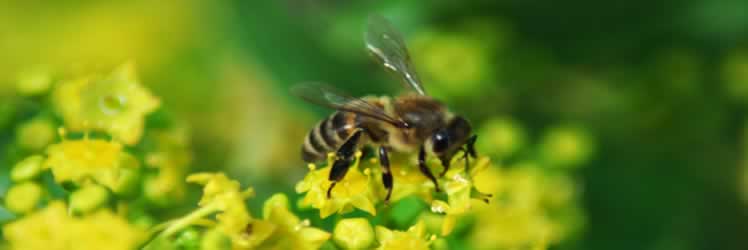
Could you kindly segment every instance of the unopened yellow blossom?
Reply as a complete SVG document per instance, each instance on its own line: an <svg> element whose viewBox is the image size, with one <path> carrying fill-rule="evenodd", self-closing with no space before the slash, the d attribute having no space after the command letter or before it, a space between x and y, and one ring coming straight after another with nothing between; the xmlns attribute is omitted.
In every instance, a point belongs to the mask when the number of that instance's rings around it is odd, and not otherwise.
<svg viewBox="0 0 748 250"><path fill-rule="evenodd" d="M46 250L50 249L61 250L97 250L101 249L122 250L131 250L140 245L145 238L145 233L134 226L127 223L125 219L116 216L106 209L80 218L68 216L67 209L63 203L58 201L50 203L47 207L40 211L5 225L3 229L4 235L10 245L10 249L27 250Z"/></svg>
<svg viewBox="0 0 748 250"><path fill-rule="evenodd" d="M15 164L10 173L11 180L18 182L33 179L37 177L42 173L43 167L44 157L40 155L32 155Z"/></svg>
<svg viewBox="0 0 748 250"><path fill-rule="evenodd" d="M48 68L44 67L37 67L25 71L20 73L17 78L16 91L20 94L26 96L33 96L43 94L49 90L53 82L52 78L52 74Z"/></svg>
<svg viewBox="0 0 748 250"><path fill-rule="evenodd" d="M365 249L370 247L374 243L375 239L374 229L372 227L369 221L364 218L350 218L348 219L344 219L338 222L335 227L333 239L337 245L345 249Z"/></svg>
<svg viewBox="0 0 748 250"><path fill-rule="evenodd" d="M734 50L727 53L727 56L721 66L721 77L724 82L726 91L729 96L734 98L736 101L745 102L748 98L748 51L744 48Z"/></svg>
<svg viewBox="0 0 748 250"><path fill-rule="evenodd" d="M477 141L477 147L482 151L501 158L510 156L522 148L526 141L526 134L522 127L518 125L515 121L509 118L494 118L485 122L484 122L479 131L481 139Z"/></svg>
<svg viewBox="0 0 748 250"><path fill-rule="evenodd" d="M416 37L412 47L415 53L419 54L419 57L414 58L419 66L424 78L431 80L434 84L432 89L437 95L460 96L468 96L481 89L480 85L486 81L488 69L490 62L488 55L490 50L480 42L484 41L460 34L449 34L433 32L423 32Z"/></svg>
<svg viewBox="0 0 748 250"><path fill-rule="evenodd" d="M589 135L579 128L571 127L558 127L549 130L541 143L541 152L544 158L550 166L567 167L575 167L579 166L589 159L593 149L592 142Z"/></svg>
<svg viewBox="0 0 748 250"><path fill-rule="evenodd" d="M200 249L207 250L232 250L232 243L230 238L224 234L220 230L214 229L208 231L204 234L200 243Z"/></svg>
<svg viewBox="0 0 748 250"><path fill-rule="evenodd" d="M36 152L41 150L48 145L53 142L57 134L53 123L49 119L43 118L36 118L20 125L16 131L16 142L25 149Z"/></svg>
<svg viewBox="0 0 748 250"><path fill-rule="evenodd" d="M411 227L405 232L401 231L391 230L381 226L376 226L376 236L380 246L376 249L381 250L428 250L431 243L436 238L433 236L426 236L425 224L420 220L417 224Z"/></svg>
<svg viewBox="0 0 748 250"><path fill-rule="evenodd" d="M310 165L310 171L304 179L296 185L296 191L299 193L307 192L305 196L300 203L303 206L310 206L320 210L320 217L324 218L334 213L346 213L352 211L354 207L374 215L376 214L375 205L377 201L374 191L371 187L373 178L369 169L363 172L359 168L361 153L357 152L355 161L350 167L344 179L338 183L332 191L329 199L327 196L327 190L331 183L328 178L331 167L316 169L315 165ZM333 157L328 157L328 165L332 165Z"/></svg>
<svg viewBox="0 0 748 250"><path fill-rule="evenodd" d="M44 191L40 185L34 182L28 181L26 182L20 183L13 186L8 190L5 199L5 206L11 211L17 213L26 213L32 211L39 203L42 198Z"/></svg>
<svg viewBox="0 0 748 250"><path fill-rule="evenodd" d="M116 192L122 192L127 187L128 179L122 177L129 177L123 173L126 169L138 168L140 165L137 159L123 150L123 145L115 141L110 141L99 139L89 139L85 138L80 140L66 140L56 144L50 145L47 149L47 153L48 157L44 164L52 170L55 179L58 183L71 182L81 185L89 181L93 181L109 188Z"/></svg>
<svg viewBox="0 0 748 250"><path fill-rule="evenodd" d="M64 120L67 127L75 131L81 131L92 129L108 132L117 139L129 145L134 145L140 140L144 127L145 116L159 107L160 101L139 83L135 74L134 66L128 63L122 66L109 75L104 77L97 76L67 81L60 83L52 94L53 103Z"/></svg>
<svg viewBox="0 0 748 250"><path fill-rule="evenodd" d="M76 213L87 213L92 211L103 206L107 202L109 195L108 191L103 187L99 185L93 184L89 184L71 193L70 198L70 205L69 203L70 210Z"/></svg>

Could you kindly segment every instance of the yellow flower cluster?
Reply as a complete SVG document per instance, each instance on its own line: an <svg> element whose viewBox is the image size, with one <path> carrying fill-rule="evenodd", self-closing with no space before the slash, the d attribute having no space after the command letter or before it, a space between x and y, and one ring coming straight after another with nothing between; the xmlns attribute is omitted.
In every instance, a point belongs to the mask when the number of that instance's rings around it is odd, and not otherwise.
<svg viewBox="0 0 748 250"><path fill-rule="evenodd" d="M72 217L68 215L66 206L62 202L56 201L49 204L46 208L3 226L4 237L10 245L10 249L27 250L46 250L50 249L65 250L97 250L101 249L122 250L131 250L138 246L147 237L145 232L131 225L125 220L113 214L107 210L103 210L81 217Z"/></svg>
<svg viewBox="0 0 748 250"><path fill-rule="evenodd" d="M319 209L320 217L324 218L336 213L342 214L350 212L357 208L372 215L376 215L376 204L383 201L386 194L380 181L381 171L375 159L369 162L361 162L361 152L357 152L356 159L344 179L337 184L336 188L332 190L330 199L326 196L326 190L332 184L328 179L330 167L318 169L313 163L309 165L310 171L302 181L297 184L296 191L300 193L306 193L304 197L300 202L301 206ZM452 168L439 180L447 196L447 201L433 200L434 184L412 165L401 162L393 162L392 169L395 182L393 186L392 203L408 196L415 195L434 205L433 212L450 214L441 233L445 236L451 232L457 217L468 212L471 206L471 199L479 199L487 202L490 195L479 192L473 184L472 178L488 167L490 161L484 157L472 160L467 167L463 156L459 155L452 160ZM441 166L435 159L429 159L429 166ZM328 166L332 164L335 156L331 154L328 158Z"/></svg>
<svg viewBox="0 0 748 250"><path fill-rule="evenodd" d="M203 185L203 196L200 201L198 209L187 215L173 222L160 234L161 238L168 237L185 228L192 225L205 224L210 225L209 234L217 234L227 236L230 240L232 249L317 249L331 236L327 232L310 226L308 221L300 219L289 210L289 203L287 197L282 194L276 194L264 203L262 219L254 218L246 208L245 200L255 195L251 188L241 191L239 182L228 179L223 173L199 173L188 176L187 181ZM218 245L211 245L211 241L203 240L203 249L225 249ZM215 221L205 219L212 214L216 214Z"/></svg>
<svg viewBox="0 0 748 250"><path fill-rule="evenodd" d="M127 219L136 215L148 219L146 204L131 203L132 199L140 199L133 195L142 190L148 200L157 201L153 194L172 197L184 196L184 180L191 157L186 130L179 128L162 128L147 131L148 148L136 145L143 137L146 116L158 107L159 101L137 82L132 64L126 64L108 76L83 78L71 81L55 82L47 75L22 77L19 86L19 94L45 97L44 92L52 88L50 103L66 126L57 130L63 140L57 141L55 129L59 124L48 114L39 114L17 126L15 142L24 158L16 163L10 170L12 184L5 195L4 204L15 215L13 220L3 227L4 236L11 249L134 249L144 243L148 235L142 230L153 222L130 224ZM55 183L45 183L42 177L45 172L50 172ZM148 171L144 181L142 164L158 171ZM81 139L79 133L68 135L68 130L84 132ZM92 131L106 132L93 137L89 136Z"/></svg>
<svg viewBox="0 0 748 250"><path fill-rule="evenodd" d="M590 137L577 128L565 126L549 129L537 146L539 157L528 160L520 160L503 168L491 167L474 178L477 187L497 195L490 204L476 203L473 215L477 218L468 239L476 249L545 249L566 239L579 230L584 222L581 209L578 205L578 191L572 180L571 170L587 161L593 149ZM526 138L518 126L509 119L503 119L487 122L480 132L487 135L483 144L490 144L495 135L505 135L504 139L509 138ZM512 145L510 150L498 150L499 158L510 157L521 149L518 144L498 139L499 145Z"/></svg>
<svg viewBox="0 0 748 250"><path fill-rule="evenodd" d="M310 171L304 179L296 185L296 191L300 193L307 192L306 196L300 201L301 206L310 206L320 210L320 216L323 218L335 213L345 213L353 211L353 208L357 208L367 212L372 215L376 215L375 205L377 199L373 191L370 187L377 178L372 178L370 169L362 171L358 168L361 158L361 153L357 151L355 162L344 179L337 184L338 188L332 190L331 195L332 199L328 199L326 192L331 183L328 179L330 168L317 169L313 163L309 165ZM328 158L328 166L332 163L334 156L331 154Z"/></svg>
<svg viewBox="0 0 748 250"><path fill-rule="evenodd" d="M478 249L510 249L526 247L545 249L548 245L558 243L567 238L582 223L579 209L576 205L576 191L568 176L560 175L547 175L535 166L521 164L509 170L490 169L484 176L476 178L477 185L493 191L500 195L499 199L488 205L478 205L475 214L478 219L470 239Z"/></svg>

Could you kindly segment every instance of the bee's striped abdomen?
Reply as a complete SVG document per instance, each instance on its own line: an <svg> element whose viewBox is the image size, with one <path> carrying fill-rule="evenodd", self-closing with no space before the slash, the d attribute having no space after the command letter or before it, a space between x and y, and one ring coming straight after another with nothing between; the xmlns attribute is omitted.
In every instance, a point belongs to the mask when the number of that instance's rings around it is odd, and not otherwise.
<svg viewBox="0 0 748 250"><path fill-rule="evenodd" d="M305 162L316 162L324 160L326 157L327 153L336 151L352 133L357 126L356 123L355 114L346 112L334 112L333 114L316 124L313 130L309 132L305 138L304 144L302 148L302 157Z"/></svg>

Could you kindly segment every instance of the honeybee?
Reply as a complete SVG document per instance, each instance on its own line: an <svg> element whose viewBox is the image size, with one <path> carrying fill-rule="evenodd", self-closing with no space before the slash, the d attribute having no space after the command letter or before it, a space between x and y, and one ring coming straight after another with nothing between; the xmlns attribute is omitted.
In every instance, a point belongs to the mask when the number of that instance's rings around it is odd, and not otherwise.
<svg viewBox="0 0 748 250"><path fill-rule="evenodd" d="M440 191L437 179L426 165L426 154L433 154L439 158L444 168L442 176L448 171L451 158L458 152L463 152L467 164L470 157L476 158L474 146L477 136L473 135L470 123L464 118L450 112L444 104L427 95L412 66L408 50L401 36L385 18L375 15L369 17L365 38L367 51L387 69L397 74L410 91L393 99L387 96L377 97L370 96L357 98L321 83L308 83L296 85L292 89L292 93L311 103L332 108L338 110L320 122L306 135L302 150L302 159L307 162L317 162L325 160L328 153L335 152L335 159L328 178L331 184L327 190L327 199L338 181L343 179L354 160L354 153L363 146L378 148L377 152L382 170L382 182L387 191L385 202L389 201L393 187L393 178L390 168L389 151L409 153L418 151L418 166L420 171L434 183L436 192Z"/></svg>

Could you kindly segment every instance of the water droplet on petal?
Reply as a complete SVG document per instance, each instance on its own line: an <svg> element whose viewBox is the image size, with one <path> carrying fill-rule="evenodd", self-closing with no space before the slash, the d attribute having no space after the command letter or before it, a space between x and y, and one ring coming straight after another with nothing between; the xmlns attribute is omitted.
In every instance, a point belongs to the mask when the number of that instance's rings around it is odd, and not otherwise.
<svg viewBox="0 0 748 250"><path fill-rule="evenodd" d="M120 95L107 95L100 99L99 105L102 111L103 112L108 115L117 115L125 109L127 102L127 97Z"/></svg>

